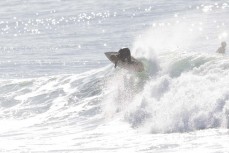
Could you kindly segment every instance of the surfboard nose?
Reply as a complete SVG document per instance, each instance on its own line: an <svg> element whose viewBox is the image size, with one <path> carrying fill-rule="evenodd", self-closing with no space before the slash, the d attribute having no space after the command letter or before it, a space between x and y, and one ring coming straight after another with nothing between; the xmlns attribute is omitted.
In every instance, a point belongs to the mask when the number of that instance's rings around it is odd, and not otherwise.
<svg viewBox="0 0 229 153"><path fill-rule="evenodd" d="M110 59L110 53L108 52L106 52L104 53L107 58Z"/></svg>

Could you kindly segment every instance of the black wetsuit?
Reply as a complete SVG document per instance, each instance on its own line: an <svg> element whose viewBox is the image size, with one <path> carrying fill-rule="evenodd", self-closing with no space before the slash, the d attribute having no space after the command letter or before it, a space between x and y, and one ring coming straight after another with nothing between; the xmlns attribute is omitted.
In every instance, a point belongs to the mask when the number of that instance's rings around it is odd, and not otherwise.
<svg viewBox="0 0 229 153"><path fill-rule="evenodd" d="M118 53L119 53L118 56L118 57L121 61L125 62L126 58L129 64L130 62L131 64L131 54L129 48L124 48L120 49ZM115 64L115 68L117 65L118 60Z"/></svg>

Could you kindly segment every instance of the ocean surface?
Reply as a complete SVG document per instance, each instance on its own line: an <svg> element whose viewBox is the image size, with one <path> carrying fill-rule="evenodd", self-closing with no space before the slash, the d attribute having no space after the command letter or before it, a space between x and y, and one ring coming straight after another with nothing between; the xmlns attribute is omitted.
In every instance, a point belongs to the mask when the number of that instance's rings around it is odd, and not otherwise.
<svg viewBox="0 0 229 153"><path fill-rule="evenodd" d="M229 153L229 46L224 56L216 53L222 41L229 43L229 0L223 0L134 0L119 0L113 1L97 0L4 0L0 2L0 152L13 153L41 153L45 152L62 153L68 152L81 153L191 153ZM129 47L133 56L144 63L145 72L136 73L114 67L106 57L103 52L116 51L123 47Z"/></svg>

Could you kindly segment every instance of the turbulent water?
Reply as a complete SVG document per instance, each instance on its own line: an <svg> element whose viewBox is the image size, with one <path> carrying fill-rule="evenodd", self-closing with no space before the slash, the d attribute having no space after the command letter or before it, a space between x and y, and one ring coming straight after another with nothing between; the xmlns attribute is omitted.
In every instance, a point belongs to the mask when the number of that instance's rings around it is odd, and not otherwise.
<svg viewBox="0 0 229 153"><path fill-rule="evenodd" d="M229 30L229 2L225 0L214 1L210 0L200 1L176 0L172 1L158 0L115 1L89 0L80 1L66 0L49 0L45 1L33 0L15 0L13 1L1 1L0 38L0 152L102 152L145 152L195 152L224 153L229 152L229 59L227 49L225 55L218 55L216 51L222 41L229 42L228 36ZM114 67L105 56L103 52L112 51L118 51L122 46L131 48L132 55L144 63L145 71L138 73L130 72Z"/></svg>

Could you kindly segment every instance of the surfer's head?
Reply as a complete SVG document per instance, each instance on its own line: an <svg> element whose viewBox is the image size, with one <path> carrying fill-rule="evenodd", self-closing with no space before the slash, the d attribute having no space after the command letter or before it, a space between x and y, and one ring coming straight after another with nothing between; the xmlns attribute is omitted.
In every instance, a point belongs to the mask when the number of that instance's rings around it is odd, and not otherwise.
<svg viewBox="0 0 229 153"><path fill-rule="evenodd" d="M119 51L120 52L124 52L122 51L126 52L130 52L130 49L126 47L122 47Z"/></svg>
<svg viewBox="0 0 229 153"><path fill-rule="evenodd" d="M224 40L222 43L221 41L221 46L225 48L226 46L226 42Z"/></svg>

